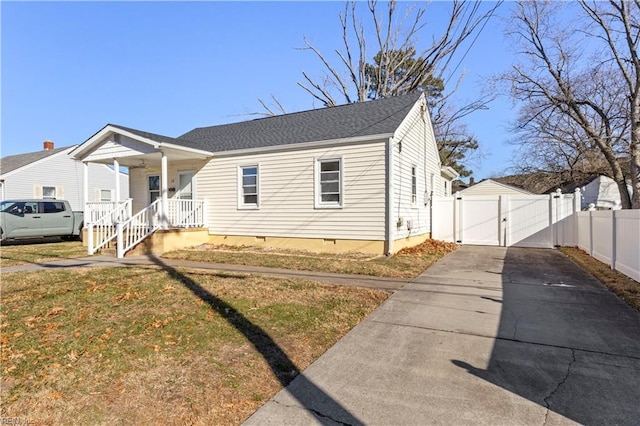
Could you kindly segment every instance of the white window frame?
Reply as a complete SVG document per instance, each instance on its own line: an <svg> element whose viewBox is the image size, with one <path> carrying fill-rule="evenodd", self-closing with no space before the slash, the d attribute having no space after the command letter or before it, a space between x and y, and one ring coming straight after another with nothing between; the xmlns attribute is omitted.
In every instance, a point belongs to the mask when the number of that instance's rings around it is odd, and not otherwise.
<svg viewBox="0 0 640 426"><path fill-rule="evenodd" d="M314 198L314 207L317 209L343 208L345 195L344 192L344 160L342 156L338 157L318 158L314 158L314 179L315 183L314 187L315 191ZM339 202L331 201L330 202L322 201L321 180L321 164L327 162L335 162L339 162Z"/></svg>
<svg viewBox="0 0 640 426"><path fill-rule="evenodd" d="M56 187L54 186L42 186L42 199L56 199ZM45 195L46 190L49 190L47 189L52 190L53 194L54 195L50 196Z"/></svg>
<svg viewBox="0 0 640 426"><path fill-rule="evenodd" d="M416 208L418 197L417 199L418 191L418 166L416 165L411 165L411 205Z"/></svg>
<svg viewBox="0 0 640 426"><path fill-rule="evenodd" d="M237 208L240 210L260 210L260 163L253 163L251 164L246 164L238 165L237 172ZM243 170L252 168L256 168L256 203L245 203L244 193L243 176Z"/></svg>

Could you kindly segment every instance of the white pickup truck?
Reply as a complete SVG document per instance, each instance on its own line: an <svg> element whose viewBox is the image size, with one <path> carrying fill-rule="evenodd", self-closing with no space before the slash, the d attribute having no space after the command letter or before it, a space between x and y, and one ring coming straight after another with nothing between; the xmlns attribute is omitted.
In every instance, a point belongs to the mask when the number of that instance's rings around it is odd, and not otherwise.
<svg viewBox="0 0 640 426"><path fill-rule="evenodd" d="M21 199L19 200L8 200L0 202L0 240L57 236L67 239L82 239L83 213L72 211L68 201L51 199Z"/></svg>

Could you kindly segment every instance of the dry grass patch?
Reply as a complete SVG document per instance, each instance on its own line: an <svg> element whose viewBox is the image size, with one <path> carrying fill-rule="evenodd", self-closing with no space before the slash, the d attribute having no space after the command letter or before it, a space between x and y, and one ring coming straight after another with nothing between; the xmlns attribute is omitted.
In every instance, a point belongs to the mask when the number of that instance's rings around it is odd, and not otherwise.
<svg viewBox="0 0 640 426"><path fill-rule="evenodd" d="M558 249L570 258L575 262L600 281L629 305L640 311L640 283L615 270L611 269L610 266L590 256L584 251L575 247L562 247Z"/></svg>
<svg viewBox="0 0 640 426"><path fill-rule="evenodd" d="M383 301L389 294L376 290L330 286L308 281L157 267L114 268L13 273L2 275L1 352L2 377L0 416L21 417L41 423L90 424L239 424Z"/></svg>
<svg viewBox="0 0 640 426"><path fill-rule="evenodd" d="M296 250L275 249L249 246L232 247L228 246L203 245L198 247L166 253L162 256L168 258L202 262L221 263L311 271L364 275L384 277L413 278L419 275L444 255L454 250L457 245L434 240L428 240L421 245L403 250L391 257L366 255L359 253L334 254L318 253Z"/></svg>
<svg viewBox="0 0 640 426"><path fill-rule="evenodd" d="M82 242L76 241L54 241L48 239L46 240L37 240L3 242L0 248L0 266L5 267L21 265L31 263L39 263L49 261L71 258L87 257L87 248L82 246Z"/></svg>

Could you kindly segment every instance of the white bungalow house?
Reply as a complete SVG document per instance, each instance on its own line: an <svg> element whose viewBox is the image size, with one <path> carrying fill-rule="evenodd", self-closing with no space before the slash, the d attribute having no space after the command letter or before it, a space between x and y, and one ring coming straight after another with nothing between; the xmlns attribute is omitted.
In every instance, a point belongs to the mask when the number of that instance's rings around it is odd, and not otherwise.
<svg viewBox="0 0 640 426"><path fill-rule="evenodd" d="M85 183L89 178L91 163L111 164L117 171L121 165L130 168L129 192L132 200L119 199L114 210L97 214L91 202L87 204L87 216L94 218L89 225L90 253L116 239L119 257L139 242L164 235L165 243L146 244L153 251L162 251L179 244L194 245L204 242L233 245L255 245L307 249L314 251L339 252L395 253L402 248L420 243L431 236L431 197L443 194L457 174L453 169L441 167L427 106L423 95L414 94L386 99L307 111L218 126L197 128L179 137L172 138L111 124L107 125L74 150L71 154L85 165Z"/></svg>
<svg viewBox="0 0 640 426"><path fill-rule="evenodd" d="M89 171L90 179L83 186L83 166L68 155L77 145L55 148L54 143L46 140L43 144L43 150L39 151L3 157L0 161L0 200L27 198L55 198L68 200L73 210L79 211L83 210L85 201L96 203L109 203L117 198L121 199L128 199L128 175L121 172L116 185L114 169L102 164L89 164ZM116 187L122 187L122 192L118 195L116 191Z"/></svg>

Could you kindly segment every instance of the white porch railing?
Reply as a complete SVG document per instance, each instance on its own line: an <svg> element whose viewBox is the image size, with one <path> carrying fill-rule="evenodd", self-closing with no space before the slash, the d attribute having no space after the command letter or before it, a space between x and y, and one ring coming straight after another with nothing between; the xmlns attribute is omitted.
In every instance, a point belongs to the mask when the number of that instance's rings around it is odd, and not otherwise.
<svg viewBox="0 0 640 426"><path fill-rule="evenodd" d="M205 225L204 216L205 209L204 200L172 199L168 199L168 222L170 227L184 228L187 227L200 227Z"/></svg>
<svg viewBox="0 0 640 426"><path fill-rule="evenodd" d="M88 202L85 212L85 225L87 228L87 238L88 254L92 255L97 251L104 247L116 237L116 223L126 220L131 217L132 201L133 200L129 199L123 202Z"/></svg>
<svg viewBox="0 0 640 426"><path fill-rule="evenodd" d="M131 199L119 204L111 203L88 203L87 216L93 219L87 223L87 233L88 253L91 255L111 242L115 240L117 257L122 258L125 253L154 232L162 227L162 200L158 199L144 209L132 216L131 211ZM169 228L182 228L201 227L205 225L205 204L204 200L169 199L167 207L167 224ZM98 211L102 212L98 218L96 212ZM107 206L111 207L110 211Z"/></svg>
<svg viewBox="0 0 640 426"><path fill-rule="evenodd" d="M118 202L114 201L110 202L87 202L84 214L84 219L85 223L97 223L106 217L104 216L109 216L113 223L125 220L131 217L132 213L132 199L127 199L129 200Z"/></svg>
<svg viewBox="0 0 640 426"><path fill-rule="evenodd" d="M159 199L127 220L116 224L116 248L118 258L122 258L126 252L130 250L149 236L162 227L162 201ZM204 220L205 202L202 200L190 200L168 199L167 222L170 228L180 228L199 227L205 225Z"/></svg>
<svg viewBox="0 0 640 426"><path fill-rule="evenodd" d="M161 219L159 211L161 207L161 200L159 199L124 222L117 223L116 227L117 243L117 258L123 258L125 253L161 227Z"/></svg>

